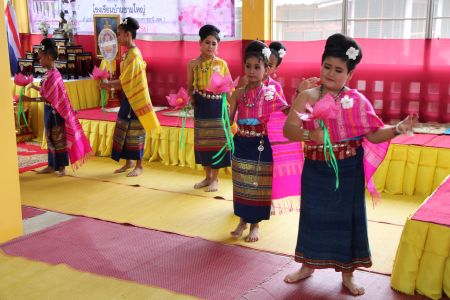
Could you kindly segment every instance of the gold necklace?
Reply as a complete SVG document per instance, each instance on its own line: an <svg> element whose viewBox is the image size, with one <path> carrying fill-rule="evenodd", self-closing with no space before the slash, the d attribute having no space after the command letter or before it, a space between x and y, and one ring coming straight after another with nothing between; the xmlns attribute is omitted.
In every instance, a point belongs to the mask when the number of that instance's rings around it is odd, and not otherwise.
<svg viewBox="0 0 450 300"><path fill-rule="evenodd" d="M258 93L253 102L249 103L251 102L247 101L247 93L248 89L247 88L247 84L244 89L244 94L242 98L242 100L244 103L246 107L250 108L254 107L256 102L259 98L263 89L262 86L264 85L261 83L262 84L258 87L261 87ZM257 86L256 88L258 88Z"/></svg>
<svg viewBox="0 0 450 300"><path fill-rule="evenodd" d="M346 87L345 84L338 92L334 97L335 102L339 97ZM321 84L319 90L319 99L317 100L320 100L323 96L323 91L324 89L323 84Z"/></svg>
<svg viewBox="0 0 450 300"><path fill-rule="evenodd" d="M201 67L202 62L201 61L201 57L199 57L200 59L200 64L196 66L204 73L208 72L208 71L211 67L215 59L215 55L214 57L213 55L210 61L209 65L204 68Z"/></svg>

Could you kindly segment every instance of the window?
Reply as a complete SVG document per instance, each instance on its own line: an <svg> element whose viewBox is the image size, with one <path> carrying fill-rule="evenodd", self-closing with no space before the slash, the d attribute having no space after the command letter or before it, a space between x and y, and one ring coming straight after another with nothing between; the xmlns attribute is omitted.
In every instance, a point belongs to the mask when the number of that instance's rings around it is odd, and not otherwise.
<svg viewBox="0 0 450 300"><path fill-rule="evenodd" d="M273 0L273 40L289 40L302 41L326 39L331 33L343 32L357 38L408 39L422 39L427 37L427 23L432 25L432 38L450 38L450 0ZM431 4L433 8L432 20L428 20L428 10Z"/></svg>
<svg viewBox="0 0 450 300"><path fill-rule="evenodd" d="M432 38L450 38L450 0L435 0L434 4L433 23L433 29Z"/></svg>
<svg viewBox="0 0 450 300"><path fill-rule="evenodd" d="M342 0L334 1L312 0L299 0L295 1L283 0L273 0L273 40L292 40L301 41L326 39L331 34L341 31L342 25Z"/></svg>
<svg viewBox="0 0 450 300"><path fill-rule="evenodd" d="M348 34L354 37L367 38L400 39L403 38L425 38L426 24L427 0L351 0L348 7L348 22L347 30Z"/></svg>

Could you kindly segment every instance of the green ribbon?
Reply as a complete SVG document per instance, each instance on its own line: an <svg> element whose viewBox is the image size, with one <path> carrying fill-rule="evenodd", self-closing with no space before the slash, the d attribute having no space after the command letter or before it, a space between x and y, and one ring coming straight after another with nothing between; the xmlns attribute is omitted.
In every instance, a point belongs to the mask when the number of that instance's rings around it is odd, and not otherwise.
<svg viewBox="0 0 450 300"><path fill-rule="evenodd" d="M182 123L181 132L179 140L179 148L184 148L182 147L186 145L186 143L182 143L184 139L184 136L187 119L188 114L191 107L190 105L187 105L183 107L183 114Z"/></svg>
<svg viewBox="0 0 450 300"><path fill-rule="evenodd" d="M101 102L102 112L104 108L107 103L108 99L107 98L107 94L105 89L101 89Z"/></svg>
<svg viewBox="0 0 450 300"><path fill-rule="evenodd" d="M323 130L324 134L324 157L326 162L328 166L332 167L336 176L336 179L335 190L337 190L339 186L339 178L338 165L337 160L334 154L333 147L329 133L329 132L324 123L322 120L319 120L319 124ZM329 156L328 158L327 152L329 152Z"/></svg>
<svg viewBox="0 0 450 300"><path fill-rule="evenodd" d="M17 115L18 125L19 127L21 122L21 118L22 116L24 120L26 125L29 126L28 121L27 121L23 106L23 96L25 88L26 87L22 87L20 90L20 94L19 99L17 106Z"/></svg>
<svg viewBox="0 0 450 300"><path fill-rule="evenodd" d="M230 122L227 102L225 93L222 93L222 124L225 134L227 142L225 144L212 158L214 160L211 165L216 165L218 164L225 158L227 149L234 153L234 143L231 131L231 127Z"/></svg>

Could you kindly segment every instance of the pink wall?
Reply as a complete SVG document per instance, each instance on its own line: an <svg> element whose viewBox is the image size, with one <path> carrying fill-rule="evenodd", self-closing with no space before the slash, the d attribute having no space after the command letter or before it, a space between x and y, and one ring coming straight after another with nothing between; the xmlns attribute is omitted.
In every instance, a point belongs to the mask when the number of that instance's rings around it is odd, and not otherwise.
<svg viewBox="0 0 450 300"><path fill-rule="evenodd" d="M386 121L394 121L404 117L410 112L419 111L422 122L450 122L450 39L438 40L393 40L359 39L363 52L363 58L349 85L353 88L357 88L370 99L378 113ZM148 76L153 104L165 104L165 96L177 90L181 86L186 87L186 68L188 61L200 55L198 42L178 41L146 41L138 40L137 44L148 64ZM302 77L318 76L321 57L325 41L313 42L285 42L287 52L276 78L283 86L286 96L290 102L297 85ZM233 78L243 74L242 57L243 49L248 41L225 41L220 44L218 56L227 61ZM83 45L85 51L94 52L94 36L76 36L75 43ZM21 34L22 41L25 49L30 49L31 45L40 43L42 36Z"/></svg>

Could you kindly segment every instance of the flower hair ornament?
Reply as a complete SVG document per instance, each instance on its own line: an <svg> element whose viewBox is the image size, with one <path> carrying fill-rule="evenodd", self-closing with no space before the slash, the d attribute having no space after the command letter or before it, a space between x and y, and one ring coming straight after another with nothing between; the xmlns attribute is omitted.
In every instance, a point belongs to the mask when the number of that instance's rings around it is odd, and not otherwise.
<svg viewBox="0 0 450 300"><path fill-rule="evenodd" d="M280 58L282 58L286 55L286 51L283 49L279 49L278 52Z"/></svg>
<svg viewBox="0 0 450 300"><path fill-rule="evenodd" d="M122 20L121 25L127 25L128 18L127 20L126 18Z"/></svg>
<svg viewBox="0 0 450 300"><path fill-rule="evenodd" d="M349 47L347 51L346 52L347 57L352 60L356 60L359 54L359 50L353 47Z"/></svg>
<svg viewBox="0 0 450 300"><path fill-rule="evenodd" d="M265 47L262 51L263 54L266 59L269 60L269 58L271 54L271 50L267 47Z"/></svg>
<svg viewBox="0 0 450 300"><path fill-rule="evenodd" d="M224 33L222 32L218 32L218 36L221 41L224 37Z"/></svg>
<svg viewBox="0 0 450 300"><path fill-rule="evenodd" d="M45 51L46 49L45 45L41 45L40 47L41 51Z"/></svg>

